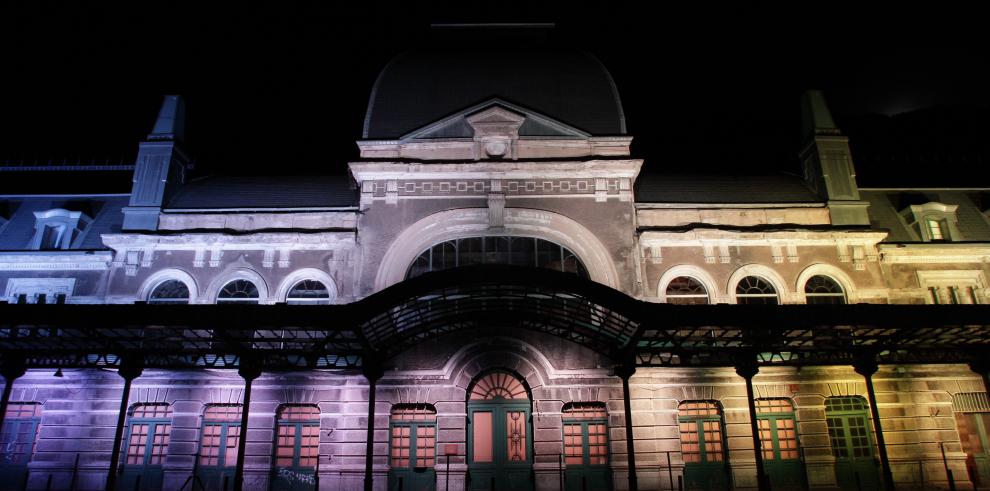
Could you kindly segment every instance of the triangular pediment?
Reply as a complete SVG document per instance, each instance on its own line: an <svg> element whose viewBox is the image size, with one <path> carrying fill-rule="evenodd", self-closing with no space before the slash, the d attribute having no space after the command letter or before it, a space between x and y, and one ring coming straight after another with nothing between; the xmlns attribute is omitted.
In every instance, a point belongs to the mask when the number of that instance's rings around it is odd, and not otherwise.
<svg viewBox="0 0 990 491"><path fill-rule="evenodd" d="M469 139L475 137L475 130L478 126L501 125L510 125L518 128L518 137L537 137L585 139L591 136L587 133L550 117L508 102L495 98L473 106L406 134L400 138L401 141L447 139Z"/></svg>

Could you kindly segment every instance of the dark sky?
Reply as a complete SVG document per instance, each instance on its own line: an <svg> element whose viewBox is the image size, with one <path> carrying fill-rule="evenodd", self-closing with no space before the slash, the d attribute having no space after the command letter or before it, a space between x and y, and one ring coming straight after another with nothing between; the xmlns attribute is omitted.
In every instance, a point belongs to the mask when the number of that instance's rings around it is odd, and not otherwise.
<svg viewBox="0 0 990 491"><path fill-rule="evenodd" d="M149 131L162 94L181 93L188 100L188 147L202 173L340 173L354 157L370 88L380 68L397 52L436 42L429 23L458 22L553 22L557 26L550 42L574 46L596 54L612 72L623 100L635 155L647 159L647 172L798 172L796 154L800 143L799 96L805 88L824 88L839 122L867 157L857 164L864 184L973 185L984 180L976 161L988 158L990 61L977 11L911 11L900 5L866 11L854 4L826 3L783 9L709 3L654 9L618 3L592 8L570 3L485 2L469 8L419 2L346 8L331 2L270 5L267 9L232 3L228 9L169 6L160 1L161 7L121 10L101 4L73 4L66 8L36 4L0 7L0 84L0 160L133 160L138 141ZM918 177L922 170L947 159L938 177Z"/></svg>

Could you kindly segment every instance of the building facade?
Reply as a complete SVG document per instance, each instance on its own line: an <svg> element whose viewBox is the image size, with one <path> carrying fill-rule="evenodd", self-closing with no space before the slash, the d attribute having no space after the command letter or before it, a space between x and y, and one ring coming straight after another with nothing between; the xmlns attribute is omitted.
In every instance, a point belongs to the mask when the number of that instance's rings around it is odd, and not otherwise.
<svg viewBox="0 0 990 491"><path fill-rule="evenodd" d="M571 51L475 52L424 50L401 55L384 68L371 93L358 160L349 164L349 177L213 177L187 180L182 98L168 95L133 167L133 189L125 195L0 195L0 312L55 312L79 304L136 306L142 312L207 312L211 303L252 312L298 305L299 312L344 312L408 285L426 284L443 272L481 274L549 270L583 288L605 288L624 302L697 306L710 305L984 304L990 302L990 189L860 189L847 139L834 123L821 92L810 91L801 102L804 119L803 176L640 176L642 161L633 157L617 89L606 69L592 56ZM410 338L395 306L373 312L390 317L387 355L357 363L323 357L300 369L247 368L247 359L202 358L188 366L157 365L151 353L129 366L120 351L107 357L58 345L72 330L0 321L6 389L0 469L4 489L274 489L474 490L729 489L792 489L871 489L890 479L901 489L948 489L972 489L990 484L990 405L981 373L966 363L927 363L688 363L676 349L656 351L656 359L619 360L596 338L607 317L576 297L545 297L583 315L592 335L567 326L537 328L502 298L485 306L490 322L461 325L453 313L471 295L454 285L417 299L417 323L435 313L444 335ZM144 350L212 350L224 327L182 330L181 341L150 337L154 322L143 324ZM246 351L297 353L303 332L324 340L328 331L295 331L284 327L253 330ZM533 75L523 85L511 75L524 71ZM32 354L49 346L45 363ZM16 304L68 304L32 308Z"/></svg>

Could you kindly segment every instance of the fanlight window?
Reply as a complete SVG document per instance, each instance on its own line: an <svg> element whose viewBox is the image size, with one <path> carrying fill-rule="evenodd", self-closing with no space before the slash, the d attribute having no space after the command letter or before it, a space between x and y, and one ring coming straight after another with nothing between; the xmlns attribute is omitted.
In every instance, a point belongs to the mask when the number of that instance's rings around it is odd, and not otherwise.
<svg viewBox="0 0 990 491"><path fill-rule="evenodd" d="M708 292L702 284L697 280L690 277L682 276L673 279L668 284L666 288L665 295L667 303L684 305L699 304L709 304L709 299Z"/></svg>
<svg viewBox="0 0 990 491"><path fill-rule="evenodd" d="M846 304L845 295L840 285L834 280L826 276L817 275L810 278L805 286L805 291L808 304Z"/></svg>
<svg viewBox="0 0 990 491"><path fill-rule="evenodd" d="M186 284L178 280L168 280L157 285L149 296L148 301L149 304L185 304L189 303L190 293Z"/></svg>
<svg viewBox="0 0 990 491"><path fill-rule="evenodd" d="M245 280L235 280L226 284L219 293L217 301L218 304L243 303L258 303L259 296L259 292L257 288L252 282Z"/></svg>
<svg viewBox="0 0 990 491"><path fill-rule="evenodd" d="M477 380L471 390L470 399L475 400L510 399L527 399L528 395L522 382L512 375L505 372L493 372Z"/></svg>
<svg viewBox="0 0 990 491"><path fill-rule="evenodd" d="M463 266L486 264L513 265L551 269L575 274L583 278L588 278L587 270L573 252L563 246L546 240L527 237L494 236L496 237L477 237L449 240L435 245L421 253L413 262L407 274L407 278L412 278L428 272L437 271Z"/></svg>
<svg viewBox="0 0 990 491"><path fill-rule="evenodd" d="M315 280L304 280L295 284L288 293L286 299L286 303L292 305L319 304L328 304L330 299L330 293L325 284Z"/></svg>
<svg viewBox="0 0 990 491"><path fill-rule="evenodd" d="M778 301L776 290L769 282L762 278L755 276L749 276L741 279L736 286L736 295L738 304L761 304L776 305Z"/></svg>

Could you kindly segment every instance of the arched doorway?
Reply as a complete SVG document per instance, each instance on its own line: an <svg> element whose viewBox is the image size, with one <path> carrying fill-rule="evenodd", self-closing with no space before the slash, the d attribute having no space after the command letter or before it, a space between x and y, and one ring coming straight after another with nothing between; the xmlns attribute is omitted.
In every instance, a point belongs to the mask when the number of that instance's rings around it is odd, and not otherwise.
<svg viewBox="0 0 990 491"><path fill-rule="evenodd" d="M520 378L505 370L495 370L479 376L472 384L468 391L467 411L468 419L468 460L470 476L470 491L533 490L532 473L532 447L531 400L526 386Z"/></svg>

